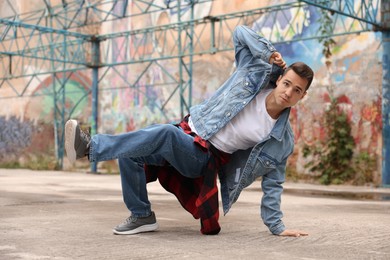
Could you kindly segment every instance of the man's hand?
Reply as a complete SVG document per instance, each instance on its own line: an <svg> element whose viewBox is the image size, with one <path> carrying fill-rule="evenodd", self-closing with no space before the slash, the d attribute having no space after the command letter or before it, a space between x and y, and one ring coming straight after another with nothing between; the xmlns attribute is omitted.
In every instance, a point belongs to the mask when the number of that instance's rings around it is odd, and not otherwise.
<svg viewBox="0 0 390 260"><path fill-rule="evenodd" d="M279 236L288 236L297 237L304 236L308 236L308 233L302 231L296 230L290 230L286 229L286 230L279 234Z"/></svg>
<svg viewBox="0 0 390 260"><path fill-rule="evenodd" d="M274 52L270 57L269 63L271 64L275 63L277 65L283 68L284 70L286 67L286 63L283 59L282 55L278 52Z"/></svg>

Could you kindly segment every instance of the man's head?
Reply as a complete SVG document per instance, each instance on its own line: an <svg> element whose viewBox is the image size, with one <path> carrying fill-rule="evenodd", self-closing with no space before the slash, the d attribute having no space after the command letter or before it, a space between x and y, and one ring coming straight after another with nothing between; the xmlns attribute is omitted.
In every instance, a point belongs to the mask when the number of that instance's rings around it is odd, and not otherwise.
<svg viewBox="0 0 390 260"><path fill-rule="evenodd" d="M276 83L276 87L273 93L275 103L281 110L285 108L293 106L306 95L308 89L313 79L314 74L311 68L304 63L300 62L296 62L289 66L279 78Z"/></svg>
<svg viewBox="0 0 390 260"><path fill-rule="evenodd" d="M302 78L307 80L307 85L305 90L306 92L309 88L312 82L314 75L313 71L309 66L302 62L296 62L292 64L284 71L283 76L290 70L293 70L296 74Z"/></svg>

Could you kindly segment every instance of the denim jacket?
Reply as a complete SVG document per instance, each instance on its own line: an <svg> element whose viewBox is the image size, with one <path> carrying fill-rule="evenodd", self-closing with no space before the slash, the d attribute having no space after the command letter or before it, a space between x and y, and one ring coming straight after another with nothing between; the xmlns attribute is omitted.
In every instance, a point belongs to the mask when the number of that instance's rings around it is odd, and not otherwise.
<svg viewBox="0 0 390 260"><path fill-rule="evenodd" d="M232 154L230 162L222 168L219 175L221 186L221 192L224 215L228 212L234 202L236 202L242 190L255 181L257 177L262 177L262 184L263 195L261 203L261 216L265 224L273 234L279 234L284 231L285 227L281 219L282 215L280 207L281 202L282 186L285 180L285 171L287 158L293 152L294 144L293 132L289 123L289 117L290 109L285 109L280 116L271 132L267 138L250 149L237 151ZM190 111L192 121L198 133L202 138L207 140L220 130L250 102L263 88L274 87L277 79L284 72L281 68L268 62L271 55L276 50L272 44L249 28L244 26L240 26L235 29L233 37L235 53L236 70L222 86L217 90L213 96L200 104L192 107Z"/></svg>

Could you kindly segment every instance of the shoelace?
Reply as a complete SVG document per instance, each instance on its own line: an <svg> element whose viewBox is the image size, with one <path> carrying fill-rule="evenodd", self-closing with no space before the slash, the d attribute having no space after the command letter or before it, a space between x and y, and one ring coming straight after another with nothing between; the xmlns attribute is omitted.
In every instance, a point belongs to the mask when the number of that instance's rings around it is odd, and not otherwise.
<svg viewBox="0 0 390 260"><path fill-rule="evenodd" d="M125 222L126 223L133 223L137 221L137 218L132 216L128 217Z"/></svg>
<svg viewBox="0 0 390 260"><path fill-rule="evenodd" d="M85 152L85 155L89 156L89 149L91 141L91 136L89 132L84 132L84 131L80 129L80 136L83 141L87 142L86 146L87 148Z"/></svg>
<svg viewBox="0 0 390 260"><path fill-rule="evenodd" d="M83 140L88 140L88 144L89 144L91 137L90 138L90 133L87 133L85 132L80 129L81 130L80 133L81 136Z"/></svg>

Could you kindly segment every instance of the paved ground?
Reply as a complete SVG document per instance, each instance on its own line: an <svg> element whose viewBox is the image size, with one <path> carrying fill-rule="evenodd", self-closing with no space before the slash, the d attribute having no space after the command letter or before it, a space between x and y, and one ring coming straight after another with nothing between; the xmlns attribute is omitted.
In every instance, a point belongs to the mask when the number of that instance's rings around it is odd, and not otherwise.
<svg viewBox="0 0 390 260"><path fill-rule="evenodd" d="M271 235L260 220L258 215L261 193L258 182L248 188L242 195L229 214L220 218L222 230L218 236L204 236L199 233L199 222L184 211L174 197L166 192L156 183L148 185L150 197L160 225L159 231L140 235L128 236L112 235L111 228L125 219L128 214L122 202L119 175L95 175L82 173L17 170L0 169L0 259L162 259L332 259L390 259L390 201L379 198L390 198L390 189L381 189L339 186L335 187L295 184L286 184L283 198L284 222L290 227L304 230L310 233L309 237L287 238ZM342 199L335 197L321 197L320 194L364 197L380 200Z"/></svg>

